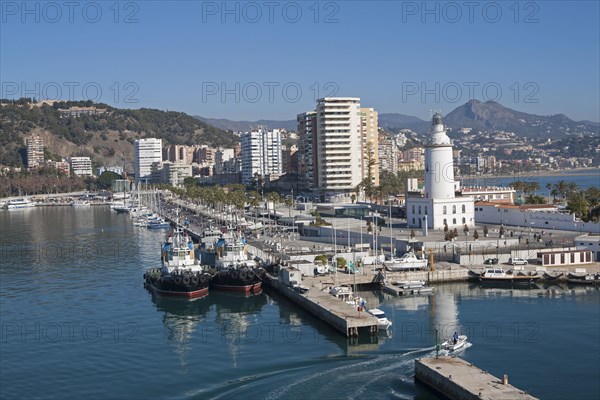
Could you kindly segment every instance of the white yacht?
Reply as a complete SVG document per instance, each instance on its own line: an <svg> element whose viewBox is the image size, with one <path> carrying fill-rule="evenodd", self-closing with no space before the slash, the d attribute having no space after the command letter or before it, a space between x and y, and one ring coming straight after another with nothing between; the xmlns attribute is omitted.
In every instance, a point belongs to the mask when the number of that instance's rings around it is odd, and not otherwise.
<svg viewBox="0 0 600 400"><path fill-rule="evenodd" d="M36 203L26 198L17 198L19 199L14 199L7 202L6 204L6 208L9 209L16 209L34 207L36 206Z"/></svg>
<svg viewBox="0 0 600 400"><path fill-rule="evenodd" d="M423 270L427 268L428 262L426 259L420 259L415 255L413 251L409 251L402 256L400 258L396 259L392 257L390 260L384 261L383 266L389 271L398 271L419 270Z"/></svg>

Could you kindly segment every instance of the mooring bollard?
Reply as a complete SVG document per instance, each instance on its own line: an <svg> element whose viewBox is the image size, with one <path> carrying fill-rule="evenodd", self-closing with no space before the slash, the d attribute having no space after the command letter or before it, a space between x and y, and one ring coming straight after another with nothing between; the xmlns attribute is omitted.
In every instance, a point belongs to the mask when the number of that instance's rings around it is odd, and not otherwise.
<svg viewBox="0 0 600 400"><path fill-rule="evenodd" d="M508 385L508 375L506 374L504 374L503 380L503 384L506 385Z"/></svg>

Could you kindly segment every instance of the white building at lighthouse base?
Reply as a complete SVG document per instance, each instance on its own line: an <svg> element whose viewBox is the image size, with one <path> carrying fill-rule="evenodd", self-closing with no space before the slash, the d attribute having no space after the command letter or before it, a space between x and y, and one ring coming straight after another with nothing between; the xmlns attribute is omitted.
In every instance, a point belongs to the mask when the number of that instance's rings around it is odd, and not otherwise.
<svg viewBox="0 0 600 400"><path fill-rule="evenodd" d="M407 200L407 222L409 227L423 228L426 225L428 229L443 229L446 224L450 230L456 228L460 230L465 224L470 227L474 226L475 222L474 215L474 200L470 197L459 197L443 199L420 198L412 197Z"/></svg>

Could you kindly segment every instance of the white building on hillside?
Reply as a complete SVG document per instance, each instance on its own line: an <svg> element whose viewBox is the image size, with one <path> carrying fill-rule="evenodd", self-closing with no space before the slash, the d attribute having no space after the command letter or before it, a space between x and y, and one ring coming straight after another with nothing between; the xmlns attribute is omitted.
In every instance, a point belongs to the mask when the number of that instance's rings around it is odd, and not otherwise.
<svg viewBox="0 0 600 400"><path fill-rule="evenodd" d="M151 182L153 174L157 175L156 170L161 168L162 164L162 139L152 138L145 138L134 141L134 163L135 177L137 182Z"/></svg>
<svg viewBox="0 0 600 400"><path fill-rule="evenodd" d="M71 157L69 160L71 170L74 175L81 176L90 176L93 174L92 167L92 163L90 157Z"/></svg>
<svg viewBox="0 0 600 400"><path fill-rule="evenodd" d="M475 224L474 205L474 199L470 197L455 196L460 183L454 180L454 173L452 144L445 131L441 114L437 113L433 116L432 123L431 136L429 142L425 147L425 190L421 197L407 197L406 204L407 222L409 227L440 229L447 225L449 229L459 228L465 225L471 227Z"/></svg>

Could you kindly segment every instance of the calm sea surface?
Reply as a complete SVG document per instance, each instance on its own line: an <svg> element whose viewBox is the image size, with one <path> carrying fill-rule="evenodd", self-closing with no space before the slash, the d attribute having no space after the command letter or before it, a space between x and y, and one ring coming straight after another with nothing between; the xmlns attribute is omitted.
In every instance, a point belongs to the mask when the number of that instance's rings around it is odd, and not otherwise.
<svg viewBox="0 0 600 400"><path fill-rule="evenodd" d="M414 358L434 355L435 329L444 339L456 330L467 334L472 345L461 356L497 376L508 374L511 383L543 399L600 399L600 291L589 287L544 286L531 290L488 289L462 284L437 286L432 297L391 298L376 291L362 291L371 307L380 306L394 322L392 335L348 340L277 295L262 294L249 298L216 292L194 302L169 300L152 296L142 285L143 270L159 265L159 246L165 233L134 228L126 215L113 214L107 207L82 208L60 207L0 212L0 328L0 399L206 399L213 398L262 399L368 399L435 399L431 393L413 383Z"/></svg>
<svg viewBox="0 0 600 400"><path fill-rule="evenodd" d="M544 176L534 171L526 172L522 172L509 177L485 177L462 179L466 185L495 186L509 186L512 182L517 181L538 182L541 190L537 194L549 196L546 187L547 183L554 184L562 180L566 182L575 182L580 188L585 189L593 186L600 187L600 169L591 169L589 170L566 170L558 172L553 175Z"/></svg>

